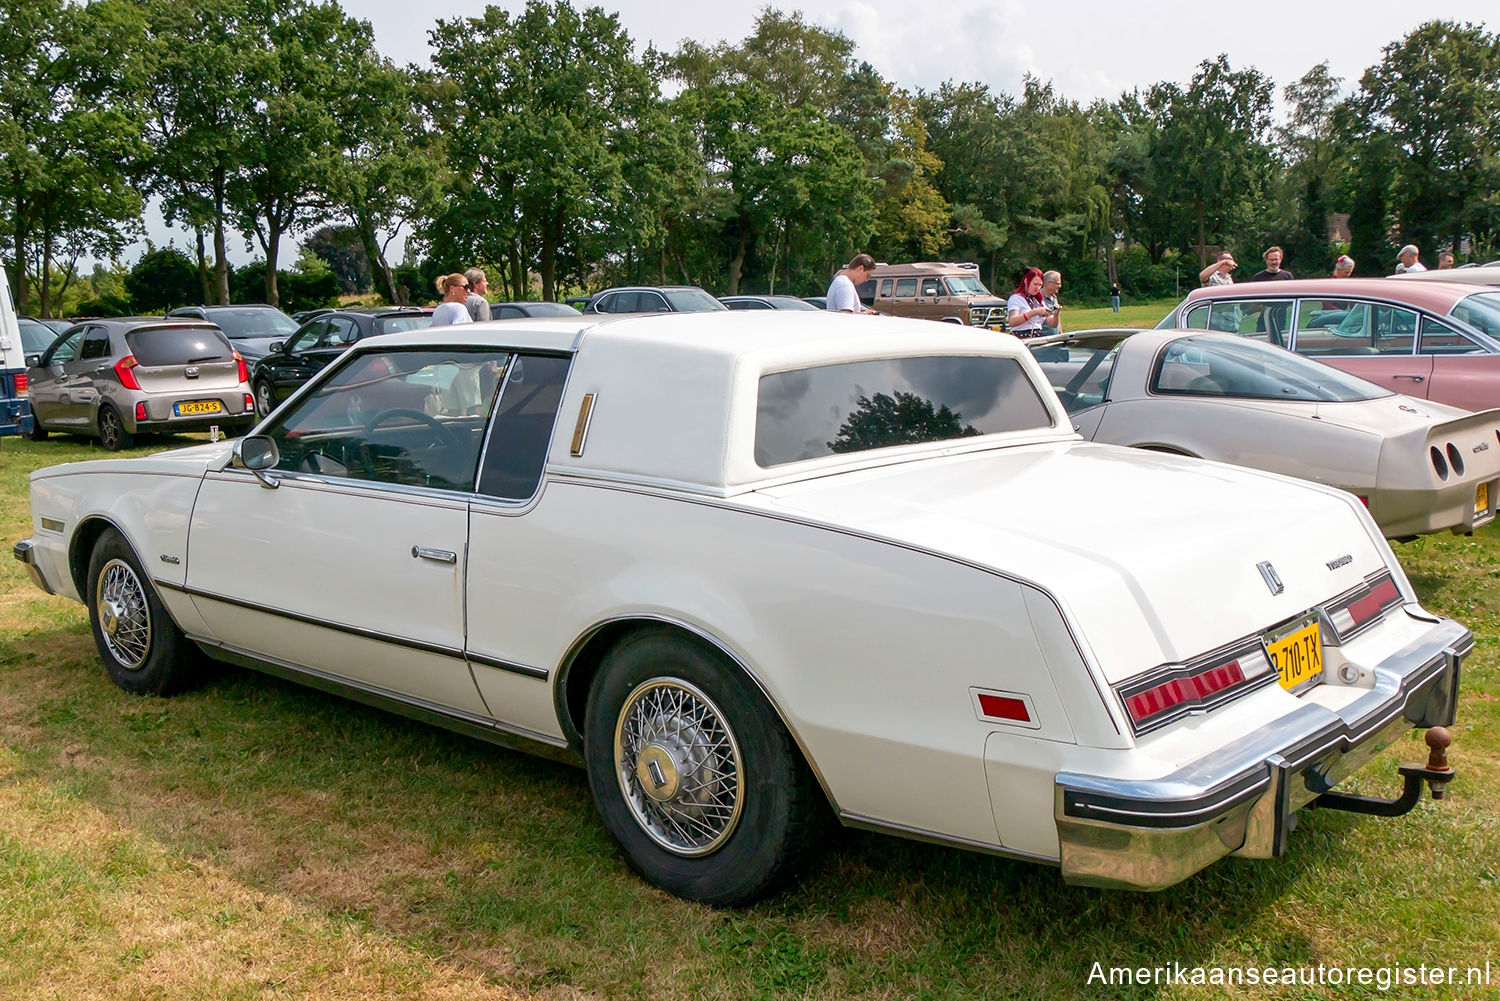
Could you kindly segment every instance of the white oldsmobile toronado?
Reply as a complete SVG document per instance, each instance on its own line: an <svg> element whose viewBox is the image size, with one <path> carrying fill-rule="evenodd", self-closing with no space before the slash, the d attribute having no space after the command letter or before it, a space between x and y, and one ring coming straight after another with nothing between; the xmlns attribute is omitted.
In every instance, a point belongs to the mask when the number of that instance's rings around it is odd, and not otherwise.
<svg viewBox="0 0 1500 1001"><path fill-rule="evenodd" d="M362 340L240 440L32 473L33 535L14 547L39 587L86 603L106 671L126 691L163 694L187 682L198 650L489 739L582 763L602 821L632 866L653 883L688 898L731 905L768 893L816 847L824 820L1057 865L1070 882L1145 889L1165 888L1224 856L1282 855L1300 810L1310 805L1395 814L1416 801L1347 796L1332 788L1405 730L1450 725L1471 632L1423 610L1376 524L1353 495L1271 474L1082 441L1029 351L1010 336L888 317L730 313L533 319L423 330ZM1408 794L1426 777L1438 790L1446 771L1405 767Z"/></svg>

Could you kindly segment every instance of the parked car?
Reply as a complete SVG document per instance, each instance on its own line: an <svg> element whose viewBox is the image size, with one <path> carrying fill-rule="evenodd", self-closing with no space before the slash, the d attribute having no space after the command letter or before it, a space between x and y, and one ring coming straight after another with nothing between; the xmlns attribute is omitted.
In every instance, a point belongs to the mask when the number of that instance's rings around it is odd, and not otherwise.
<svg viewBox="0 0 1500 1001"><path fill-rule="evenodd" d="M767 295L761 296L745 295L719 297L719 301L732 310L813 310L820 308L797 297L788 295Z"/></svg>
<svg viewBox="0 0 1500 1001"><path fill-rule="evenodd" d="M992 294L980 280L977 265L970 263L933 262L915 262L899 264L878 264L870 279L858 288L861 300L876 311L896 316L935 320L999 330L1007 329L1006 297Z"/></svg>
<svg viewBox="0 0 1500 1001"><path fill-rule="evenodd" d="M1466 265L1461 267L1438 270L1433 268L1423 272L1407 273L1389 276L1394 279L1422 281L1432 280L1437 281L1448 281L1491 286L1500 286L1500 266L1491 265L1477 266Z"/></svg>
<svg viewBox="0 0 1500 1001"><path fill-rule="evenodd" d="M269 353L272 342L283 341L298 329L298 323L277 308L264 304L240 304L227 306L210 305L181 307L170 311L167 315L173 317L194 317L207 320L217 325L231 341L234 347L250 365Z"/></svg>
<svg viewBox="0 0 1500 1001"><path fill-rule="evenodd" d="M28 316L16 316L21 345L26 356L40 354L46 350L60 333L68 329L69 325L63 325L59 330L55 321L51 323Z"/></svg>
<svg viewBox="0 0 1500 1001"><path fill-rule="evenodd" d="M158 317L127 317L86 321L57 338L41 355L28 357L27 381L33 416L32 438L43 441L51 431L97 437L106 451L130 447L137 434L186 432L218 426L230 435L244 434L254 424L254 410L246 364L220 329L210 322Z"/></svg>
<svg viewBox="0 0 1500 1001"><path fill-rule="evenodd" d="M38 323L48 328L55 334L63 333L82 320L78 319L56 318L32 318Z"/></svg>
<svg viewBox="0 0 1500 1001"><path fill-rule="evenodd" d="M951 325L822 314L724 314L523 320L411 331L358 341L248 437L121 462L77 463L31 473L32 535L13 548L38 586L85 603L106 672L125 691L164 693L189 681L193 648L503 743L582 763L601 819L629 863L662 889L711 904L738 904L766 893L822 845L825 820L1060 866L1068 881L1133 888L1167 887L1228 854L1264 858L1284 853L1302 807L1369 808L1332 788L1406 730L1452 723L1469 630L1425 611L1366 508L1344 491L1248 469L1085 442L1020 341Z"/></svg>
<svg viewBox="0 0 1500 1001"><path fill-rule="evenodd" d="M1389 539L1440 531L1469 532L1494 518L1500 473L1500 409L1475 414L1399 394L1279 348L1233 335L1202 332L1113 330L1058 335L1026 341L1080 433L1092 440L1228 462L1329 484L1359 496Z"/></svg>
<svg viewBox="0 0 1500 1001"><path fill-rule="evenodd" d="M580 310L569 304L543 301L515 301L491 304L491 319L510 319L524 317L555 316L580 316Z"/></svg>
<svg viewBox="0 0 1500 1001"><path fill-rule="evenodd" d="M634 313L718 311L728 308L703 289L693 286L663 286L659 287L624 287L607 289L594 295L583 309L583 313Z"/></svg>
<svg viewBox="0 0 1500 1001"><path fill-rule="evenodd" d="M0 267L0 436L30 433L32 426L31 410L27 395L25 359L30 350L33 335L19 323L10 292L7 275Z"/></svg>
<svg viewBox="0 0 1500 1001"><path fill-rule="evenodd" d="M1390 281L1383 279L1319 279L1292 282L1246 283L1196 289L1157 325L1158 329L1185 328L1223 330L1287 348L1400 393L1472 411L1485 410L1500 404L1500 291L1483 286L1443 281Z"/></svg>
<svg viewBox="0 0 1500 1001"><path fill-rule="evenodd" d="M292 320L298 324L303 324L315 317L333 311L334 307L319 307L300 311L290 314Z"/></svg>
<svg viewBox="0 0 1500 1001"><path fill-rule="evenodd" d="M819 309L827 309L827 300L826 296L813 296L811 297L803 297L803 301L808 303Z"/></svg>
<svg viewBox="0 0 1500 1001"><path fill-rule="evenodd" d="M366 309L330 310L317 313L286 340L272 342L269 353L254 363L251 376L257 414L265 416L353 343L364 337L423 328L430 325L432 315L419 309L399 306Z"/></svg>

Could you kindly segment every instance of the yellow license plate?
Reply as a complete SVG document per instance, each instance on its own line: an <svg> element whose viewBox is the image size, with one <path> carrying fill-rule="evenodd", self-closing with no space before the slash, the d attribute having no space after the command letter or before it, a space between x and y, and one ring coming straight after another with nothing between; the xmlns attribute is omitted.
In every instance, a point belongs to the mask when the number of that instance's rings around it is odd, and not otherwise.
<svg viewBox="0 0 1500 1001"><path fill-rule="evenodd" d="M1474 507L1474 514L1479 515L1486 514L1489 508L1488 489L1488 483L1480 483L1476 488Z"/></svg>
<svg viewBox="0 0 1500 1001"><path fill-rule="evenodd" d="M223 408L219 400L204 400L183 402L176 404L174 408L176 414L180 416L188 415L221 413Z"/></svg>
<svg viewBox="0 0 1500 1001"><path fill-rule="evenodd" d="M1288 690L1296 689L1319 678L1323 670L1320 627L1319 620L1315 617L1292 626L1278 635L1266 636L1265 643L1268 657L1279 674L1281 687Z"/></svg>

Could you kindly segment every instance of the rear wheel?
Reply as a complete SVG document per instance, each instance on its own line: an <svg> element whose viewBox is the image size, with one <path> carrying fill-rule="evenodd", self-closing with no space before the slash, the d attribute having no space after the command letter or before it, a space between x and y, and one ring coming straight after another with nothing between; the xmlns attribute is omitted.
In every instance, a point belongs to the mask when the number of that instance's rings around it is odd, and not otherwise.
<svg viewBox="0 0 1500 1001"><path fill-rule="evenodd" d="M752 681L709 649L670 631L651 631L629 637L606 656L590 692L585 723L585 757L591 791L602 820L632 866L650 882L677 895L714 905L738 905L761 898L789 878L816 847L828 813L816 783L782 724Z"/></svg>
<svg viewBox="0 0 1500 1001"><path fill-rule="evenodd" d="M112 528L101 535L90 555L87 598L92 630L98 651L112 682L131 693L165 695L182 687L191 673L196 652L171 619L122 535Z"/></svg>
<svg viewBox="0 0 1500 1001"><path fill-rule="evenodd" d="M48 437L48 432L42 425L38 416L33 412L31 429L28 431L27 436L31 441L45 441Z"/></svg>
<svg viewBox="0 0 1500 1001"><path fill-rule="evenodd" d="M134 436L126 431L122 418L112 405L104 404L100 410L98 418L100 440L104 450L115 451L130 447L134 441Z"/></svg>

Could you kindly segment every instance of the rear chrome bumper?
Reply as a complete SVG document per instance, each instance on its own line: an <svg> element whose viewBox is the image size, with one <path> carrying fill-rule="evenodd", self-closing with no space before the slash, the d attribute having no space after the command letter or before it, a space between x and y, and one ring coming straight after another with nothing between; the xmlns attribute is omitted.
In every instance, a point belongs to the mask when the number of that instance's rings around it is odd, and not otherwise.
<svg viewBox="0 0 1500 1001"><path fill-rule="evenodd" d="M26 567L27 573L33 584L48 594L56 594L55 590L49 585L42 571L35 561L34 556L35 543L29 538L15 543L13 547L13 556Z"/></svg>
<svg viewBox="0 0 1500 1001"><path fill-rule="evenodd" d="M1226 855L1265 858L1283 855L1298 811L1340 782L1408 729L1451 725L1455 713L1461 660L1473 649L1473 634L1459 623L1444 618L1413 643L1374 666L1375 687L1338 713L1317 704L1306 704L1249 740L1213 753L1167 776L1142 781L1061 772L1056 776L1054 806L1064 879L1077 884L1153 891L1171 886Z"/></svg>

